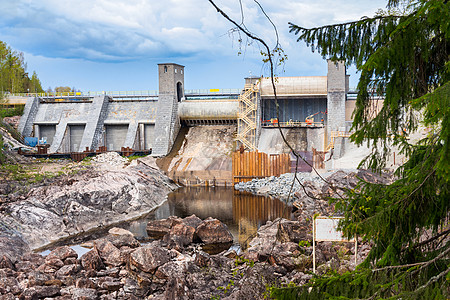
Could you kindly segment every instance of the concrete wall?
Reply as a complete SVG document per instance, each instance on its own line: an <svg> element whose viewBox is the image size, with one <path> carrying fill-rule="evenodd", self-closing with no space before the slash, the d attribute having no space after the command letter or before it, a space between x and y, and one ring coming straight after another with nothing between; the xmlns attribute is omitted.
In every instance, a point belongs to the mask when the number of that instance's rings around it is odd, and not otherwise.
<svg viewBox="0 0 450 300"><path fill-rule="evenodd" d="M128 130L125 137L123 138L125 142L119 147L131 147L135 149L145 149L144 139L143 124L154 124L156 117L157 101L113 101L109 96L100 96L92 99L92 101L78 102L47 102L41 101L37 98L30 98L27 103L25 109L24 114L21 119L19 129L24 136L31 136L34 129L34 136L40 137L39 130L39 126L46 126L51 125L55 126L55 131L49 151L50 153L76 151L83 151L87 148L94 152L99 146L105 146L105 125L128 125ZM70 134L70 125L84 125L85 129L80 143L76 149L71 147ZM139 139L142 135L142 141Z"/></svg>

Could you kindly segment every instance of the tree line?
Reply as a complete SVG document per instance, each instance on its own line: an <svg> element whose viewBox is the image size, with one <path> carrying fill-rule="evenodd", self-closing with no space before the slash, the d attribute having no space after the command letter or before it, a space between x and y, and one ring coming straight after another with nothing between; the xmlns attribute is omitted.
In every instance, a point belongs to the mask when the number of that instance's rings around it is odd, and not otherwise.
<svg viewBox="0 0 450 300"><path fill-rule="evenodd" d="M27 71L27 65L24 60L24 56L22 52L14 50L4 42L0 41L0 92L5 93L23 93L30 92L35 93L44 92L40 81L35 71L33 73L30 77Z"/></svg>

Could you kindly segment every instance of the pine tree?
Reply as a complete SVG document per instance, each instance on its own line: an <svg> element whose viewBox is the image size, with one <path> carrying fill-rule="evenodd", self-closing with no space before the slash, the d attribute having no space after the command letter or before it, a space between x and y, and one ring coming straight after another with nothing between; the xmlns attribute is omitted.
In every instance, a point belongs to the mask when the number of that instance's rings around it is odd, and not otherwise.
<svg viewBox="0 0 450 300"><path fill-rule="evenodd" d="M392 145L399 145L409 160L395 172L396 180L390 185L372 184L362 181L357 189L347 191L345 200L335 198L336 207L346 215L340 226L347 236L360 236L374 244L365 262L353 273L315 278L309 287L278 289L273 290L273 296L282 299L358 299L362 298L445 299L450 298L450 229L449 220L450 196L449 191L450 169L450 64L449 60L450 14L448 0L425 0L407 1L406 10L401 10L403 1L389 0L387 12L381 11L374 17L346 23L308 29L290 23L290 31L324 57L339 60L345 60L348 65L355 64L360 73L353 127L356 131L351 138L356 144L367 143L373 147L373 153L365 162L366 166L378 171L382 170ZM419 124L429 129L429 133L417 143L411 145L406 136L420 128ZM383 95L384 102L380 112L374 118L370 100L374 95Z"/></svg>

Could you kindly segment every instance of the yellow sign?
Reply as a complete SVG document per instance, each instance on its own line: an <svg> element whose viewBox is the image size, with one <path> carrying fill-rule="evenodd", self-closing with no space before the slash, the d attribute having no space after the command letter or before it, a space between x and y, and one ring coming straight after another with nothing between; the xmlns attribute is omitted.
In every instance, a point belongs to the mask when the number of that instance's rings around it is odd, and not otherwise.
<svg viewBox="0 0 450 300"><path fill-rule="evenodd" d="M210 92L218 92L221 90L219 89L210 89Z"/></svg>

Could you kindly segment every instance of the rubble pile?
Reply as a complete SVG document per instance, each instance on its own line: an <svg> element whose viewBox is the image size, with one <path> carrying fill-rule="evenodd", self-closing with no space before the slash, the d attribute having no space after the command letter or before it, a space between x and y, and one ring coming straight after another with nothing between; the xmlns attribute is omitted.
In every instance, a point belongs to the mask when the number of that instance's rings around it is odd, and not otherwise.
<svg viewBox="0 0 450 300"><path fill-rule="evenodd" d="M129 162L130 161L126 158L121 156L116 152L107 152L95 156L92 159L93 162L101 163L105 163L111 165L111 166L122 167L126 166Z"/></svg>

